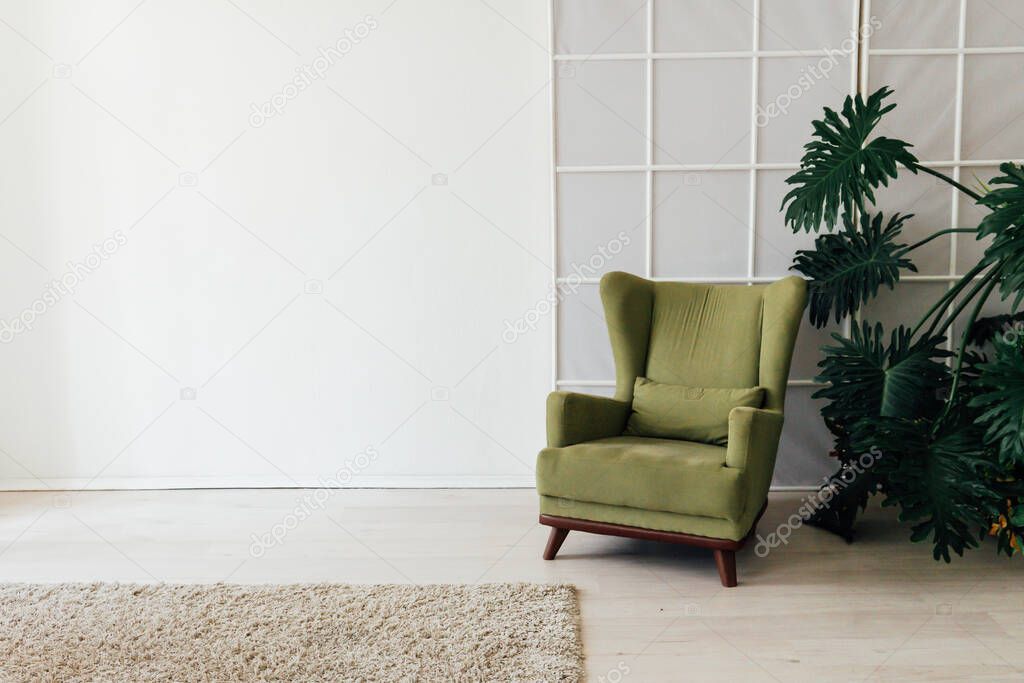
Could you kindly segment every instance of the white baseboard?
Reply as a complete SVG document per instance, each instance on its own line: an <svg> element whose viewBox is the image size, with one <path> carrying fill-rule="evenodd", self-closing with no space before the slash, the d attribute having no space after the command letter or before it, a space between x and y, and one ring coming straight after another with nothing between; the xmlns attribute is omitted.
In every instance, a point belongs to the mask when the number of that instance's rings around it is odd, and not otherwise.
<svg viewBox="0 0 1024 683"><path fill-rule="evenodd" d="M93 480L82 478L0 478L0 491L29 491L130 490L298 488L321 488L323 484L317 476L301 476L290 479L282 477L250 477L225 476L221 477L104 477ZM433 476L412 475L408 476L357 476L343 486L336 486L331 488L431 489L436 488L468 489L491 488L535 488L535 478L529 475L509 476ZM772 492L809 492L817 490L817 486L786 486L772 486Z"/></svg>

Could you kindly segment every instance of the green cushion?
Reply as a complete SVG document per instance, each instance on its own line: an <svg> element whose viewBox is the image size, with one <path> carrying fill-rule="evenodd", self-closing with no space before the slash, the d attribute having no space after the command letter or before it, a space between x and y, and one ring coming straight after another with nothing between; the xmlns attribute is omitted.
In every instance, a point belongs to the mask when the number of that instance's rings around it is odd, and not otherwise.
<svg viewBox="0 0 1024 683"><path fill-rule="evenodd" d="M735 520L743 513L746 491L744 470L725 466L726 448L693 442L627 436L620 436L591 441L562 448L546 448L539 453L537 464L537 488L540 495L618 506Z"/></svg>
<svg viewBox="0 0 1024 683"><path fill-rule="evenodd" d="M641 436L680 439L719 445L727 443L729 412L735 407L746 407L759 408L763 403L764 389L760 387L737 389L692 387L655 382L639 376L635 381L631 414L626 427L626 434Z"/></svg>

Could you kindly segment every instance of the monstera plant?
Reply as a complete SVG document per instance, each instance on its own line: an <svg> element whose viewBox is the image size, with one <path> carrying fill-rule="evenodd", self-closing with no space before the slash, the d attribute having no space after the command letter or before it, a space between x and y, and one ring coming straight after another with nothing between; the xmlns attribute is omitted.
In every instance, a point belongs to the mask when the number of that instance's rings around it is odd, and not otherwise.
<svg viewBox="0 0 1024 683"><path fill-rule="evenodd" d="M1024 296L1024 168L1003 162L1000 175L973 189L919 163L907 142L874 135L880 120L897 105L884 103L893 91L884 87L866 98L847 97L840 113L826 108L823 119L813 122L814 133L782 203L786 222L795 231L819 232L812 249L797 252L793 268L809 279L811 323L818 327L850 318L849 337L834 333L835 344L824 347L818 379L824 386L813 395L828 401L821 413L832 435L843 488L830 482L828 500L811 521L851 539L855 518L873 494L883 494L884 504L900 506L900 519L912 524L912 541L931 540L936 560L977 546L986 533L998 536L998 551L1020 554L1024 533L1024 335L1018 328L1024 316L1016 314L982 318L983 305L995 296L1009 301L1014 312ZM918 318L887 331L863 309L884 287L893 289L904 273L916 271L913 252L937 237L955 232L974 239L991 238L980 259ZM918 242L906 244L900 238L909 215L884 216L873 210L875 192L903 173L929 173L952 186L988 211L979 226L939 230ZM882 453L870 469L855 467L860 454Z"/></svg>

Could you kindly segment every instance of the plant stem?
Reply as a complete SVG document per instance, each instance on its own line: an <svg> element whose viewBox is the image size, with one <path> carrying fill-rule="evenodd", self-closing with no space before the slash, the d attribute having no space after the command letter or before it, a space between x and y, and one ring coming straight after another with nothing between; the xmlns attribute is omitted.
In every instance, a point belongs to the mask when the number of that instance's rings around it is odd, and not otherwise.
<svg viewBox="0 0 1024 683"><path fill-rule="evenodd" d="M896 256L900 256L909 252L945 234L958 233L977 233L977 228L952 228L939 231L924 239L909 246L904 247L895 253Z"/></svg>
<svg viewBox="0 0 1024 683"><path fill-rule="evenodd" d="M982 196L967 187L947 176L939 172L916 163L907 167L913 170L919 170L938 178L963 192L977 201L981 200Z"/></svg>
<svg viewBox="0 0 1024 683"><path fill-rule="evenodd" d="M984 263L980 263L975 266L958 281L956 285L943 294L937 302L929 309L915 326L912 331L912 335L916 334L919 329L940 309L947 305L949 300L956 296L959 292L971 282L971 280L989 265ZM936 317L936 324L940 317Z"/></svg>
<svg viewBox="0 0 1024 683"><path fill-rule="evenodd" d="M1001 272L1001 267L997 266L983 276L971 291L965 295L963 300L957 305L941 325L933 331L937 334L942 334L948 327L952 325L956 318L983 288L987 287L988 289L985 294L986 299L994 285L998 283L998 277ZM934 323L931 329L935 327Z"/></svg>
<svg viewBox="0 0 1024 683"><path fill-rule="evenodd" d="M953 378L950 393L942 414L936 422L936 426L942 422L951 410L960 382L964 357L966 352L967 342L972 328L977 319L984 304L998 283L998 279L993 278L988 284L980 296L970 315L963 332L960 347L958 351L956 363L953 373Z"/></svg>

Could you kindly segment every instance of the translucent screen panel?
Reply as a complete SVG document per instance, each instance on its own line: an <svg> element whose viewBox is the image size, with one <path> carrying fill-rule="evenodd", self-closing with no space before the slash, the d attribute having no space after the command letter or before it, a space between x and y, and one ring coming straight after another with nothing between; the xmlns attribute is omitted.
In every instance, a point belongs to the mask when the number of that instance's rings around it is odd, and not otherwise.
<svg viewBox="0 0 1024 683"><path fill-rule="evenodd" d="M1024 158L1024 54L1006 54L1002 55L967 55L965 65L963 139L963 159L997 159Z"/></svg>
<svg viewBox="0 0 1024 683"><path fill-rule="evenodd" d="M646 13L644 0L555 0L555 45L557 54L576 54L642 52L646 46Z"/></svg>
<svg viewBox="0 0 1024 683"><path fill-rule="evenodd" d="M581 285L572 292L564 293L559 306L559 342L558 357L561 379L605 380L614 378L614 366L598 285Z"/></svg>
<svg viewBox="0 0 1024 683"><path fill-rule="evenodd" d="M788 387L785 405L785 420L777 457L773 481L774 486L815 486L821 483L822 478L832 474L837 468L837 462L828 455L832 447L832 439L820 415L821 407L827 402L810 398L816 389L809 387Z"/></svg>
<svg viewBox="0 0 1024 683"><path fill-rule="evenodd" d="M654 30L655 50L659 52L706 52L751 50L753 42L753 0L737 0L729 3L718 0L654 0L655 32Z"/></svg>
<svg viewBox="0 0 1024 683"><path fill-rule="evenodd" d="M864 22L873 28L870 38L870 48L952 48L957 46L960 6L960 0L873 0L871 4L871 17Z"/></svg>
<svg viewBox="0 0 1024 683"><path fill-rule="evenodd" d="M927 311L947 290L947 284L936 282L900 282L893 291L886 288L880 289L878 296L866 305L862 310L862 319L871 323L881 322L887 334L901 324L908 327L913 327Z"/></svg>
<svg viewBox="0 0 1024 683"><path fill-rule="evenodd" d="M757 117L759 162L797 162L804 154L803 145L811 139L812 129L810 121L821 118L824 105L839 111L845 97L850 93L852 57L830 56L807 58L774 58L762 60L760 64L759 97Z"/></svg>
<svg viewBox="0 0 1024 683"><path fill-rule="evenodd" d="M1024 3L1019 0L985 0L981 2L973 0L967 3L967 46L972 47L1014 47L1024 45Z"/></svg>
<svg viewBox="0 0 1024 683"><path fill-rule="evenodd" d="M613 397L615 390L615 386L569 385L561 385L558 389L565 391L569 391L577 393L609 397Z"/></svg>
<svg viewBox="0 0 1024 683"><path fill-rule="evenodd" d="M895 92L886 102L899 105L884 117L877 130L878 134L904 140L914 145L913 153L921 160L941 160L953 158L957 62L956 56L875 56L870 59L869 69L870 83L869 91L873 92L884 85L892 87Z"/></svg>
<svg viewBox="0 0 1024 683"><path fill-rule="evenodd" d="M793 174L792 170L780 171L758 171L757 178L757 197L755 259L755 275L777 277L795 274L790 268L797 250L812 248L816 234L802 231L795 233L784 223L784 214L780 209L782 200L789 188L785 183L785 179Z"/></svg>
<svg viewBox="0 0 1024 683"><path fill-rule="evenodd" d="M991 242L991 236L979 241L971 234L962 234L957 236L957 247L956 270L957 274L964 274L979 263L984 251ZM966 228L976 228L980 223L989 210L977 204L967 196L962 196L959 202L959 215L958 226ZM973 189L980 189L980 183L988 183L994 178L1003 175L997 167L964 167L961 172L961 183Z"/></svg>
<svg viewBox="0 0 1024 683"><path fill-rule="evenodd" d="M791 379L804 380L812 380L819 372L817 364L823 356L821 347L836 345L835 340L830 336L833 332L843 334L842 324L831 321L824 327L819 329L810 323L808 315L805 311L795 347L790 374Z"/></svg>
<svg viewBox="0 0 1024 683"><path fill-rule="evenodd" d="M621 270L643 275L645 270L646 179L644 173L568 173L558 177L558 236L559 276L574 274L583 277L598 277L606 271Z"/></svg>
<svg viewBox="0 0 1024 683"><path fill-rule="evenodd" d="M660 277L704 277L745 275L749 229L746 218L749 204L749 171L714 171L699 173L658 172L654 178L653 253L653 274Z"/></svg>
<svg viewBox="0 0 1024 683"><path fill-rule="evenodd" d="M846 47L851 55L855 50L856 41L853 37L854 13L852 0L761 0L761 26L760 43L763 50L810 50L828 47L837 49Z"/></svg>
<svg viewBox="0 0 1024 683"><path fill-rule="evenodd" d="M655 65L654 109L655 147L654 155L656 163L669 164L750 162L749 141L752 114L751 93L751 61L747 59L701 59L697 60L660 60Z"/></svg>
<svg viewBox="0 0 1024 683"><path fill-rule="evenodd" d="M882 212L886 223L895 213L914 215L904 223L902 235L897 242L909 245L925 238L937 231L948 229L951 225L952 190L949 185L932 176L921 173L915 174L901 168L897 179L885 187L875 191L876 206L872 213ZM917 267L920 274L941 275L948 274L950 258L950 236L944 235L912 251L908 256Z"/></svg>
<svg viewBox="0 0 1024 683"><path fill-rule="evenodd" d="M557 145L558 163L564 165L634 164L644 163L646 153L645 120L645 65L643 61L611 62L594 61L590 62L559 62L556 88L556 104L558 115Z"/></svg>

